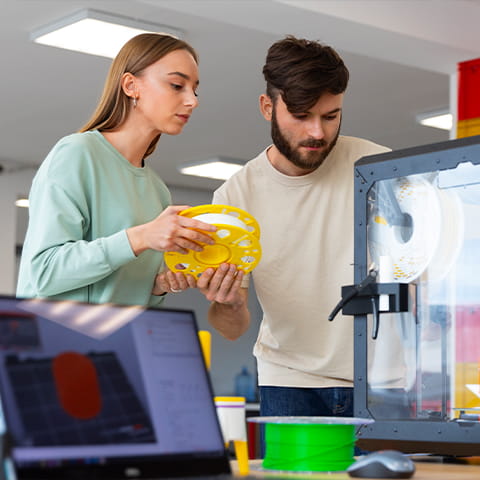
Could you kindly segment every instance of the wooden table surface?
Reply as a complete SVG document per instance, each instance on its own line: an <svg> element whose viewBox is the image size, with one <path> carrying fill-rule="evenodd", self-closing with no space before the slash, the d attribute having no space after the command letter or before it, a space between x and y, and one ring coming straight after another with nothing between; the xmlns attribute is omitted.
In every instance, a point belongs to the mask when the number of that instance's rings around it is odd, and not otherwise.
<svg viewBox="0 0 480 480"><path fill-rule="evenodd" d="M416 470L414 474L411 478L414 480L480 480L480 465L477 461L473 462L478 464L471 464L443 463L439 460L415 460ZM310 474L289 472L287 473L282 473L267 471L262 469L262 460L250 460L250 474L256 476L268 478L276 478L301 479L310 478L313 480L346 480L352 478L346 472L332 473L314 473ZM236 462L232 461L232 470L236 473Z"/></svg>

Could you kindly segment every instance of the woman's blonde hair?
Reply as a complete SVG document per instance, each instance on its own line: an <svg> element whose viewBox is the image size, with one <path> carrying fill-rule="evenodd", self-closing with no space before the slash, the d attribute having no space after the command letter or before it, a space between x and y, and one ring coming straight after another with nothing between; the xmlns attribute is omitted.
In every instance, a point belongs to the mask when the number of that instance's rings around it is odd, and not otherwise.
<svg viewBox="0 0 480 480"><path fill-rule="evenodd" d="M131 108L131 99L124 93L121 84L123 74L129 72L134 75L139 75L145 69L169 53L181 49L188 51L198 64L198 57L195 51L188 43L169 35L146 33L135 36L124 45L111 64L99 102L94 112L89 120L78 132L84 132L95 129L102 131L112 131L124 123ZM153 152L160 136L159 134L152 142L145 153L144 159Z"/></svg>

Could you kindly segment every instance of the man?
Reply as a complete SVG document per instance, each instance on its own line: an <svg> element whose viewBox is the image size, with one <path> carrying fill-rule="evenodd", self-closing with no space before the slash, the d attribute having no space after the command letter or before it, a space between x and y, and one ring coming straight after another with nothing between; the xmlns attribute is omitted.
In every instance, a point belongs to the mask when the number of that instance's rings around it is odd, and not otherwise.
<svg viewBox="0 0 480 480"><path fill-rule="evenodd" d="M214 203L227 204L244 209L258 220L261 231L262 259L252 274L257 295L264 314L254 352L257 359L261 415L353 416L353 318L338 316L334 323L327 320L328 315L339 299L341 286L353 282L353 163L365 155L381 153L389 150L369 141L350 137L339 136L344 94L348 83L349 73L341 58L332 48L315 42L289 36L270 46L263 71L266 82L266 92L260 96L260 110L265 119L271 123L272 145L221 186L214 194ZM209 312L209 321L226 339L236 339L248 329L250 320L247 303L249 278L236 273L233 266L222 265L216 273L209 271L198 280L197 285L212 303Z"/></svg>

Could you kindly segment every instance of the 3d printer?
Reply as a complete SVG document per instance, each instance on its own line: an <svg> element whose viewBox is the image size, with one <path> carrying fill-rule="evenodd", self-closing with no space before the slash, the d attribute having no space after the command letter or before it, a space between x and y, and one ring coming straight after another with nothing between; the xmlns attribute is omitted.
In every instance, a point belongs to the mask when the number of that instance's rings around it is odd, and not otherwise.
<svg viewBox="0 0 480 480"><path fill-rule="evenodd" d="M392 448L409 453L427 453L458 456L480 454L480 136L476 136L362 158L355 164L355 284L342 287L342 300L337 308L354 317L355 379L355 416L376 419L357 433L358 445L368 450Z"/></svg>

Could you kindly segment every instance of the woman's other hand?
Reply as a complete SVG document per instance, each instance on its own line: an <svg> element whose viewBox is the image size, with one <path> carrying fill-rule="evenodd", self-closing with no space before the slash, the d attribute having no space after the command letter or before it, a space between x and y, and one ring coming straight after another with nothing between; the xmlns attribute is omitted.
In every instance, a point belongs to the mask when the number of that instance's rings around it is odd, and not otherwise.
<svg viewBox="0 0 480 480"><path fill-rule="evenodd" d="M190 274L186 275L180 272L173 272L169 270L166 270L156 275L155 284L151 294L156 295L162 295L166 293L179 293L190 288L196 288L196 279Z"/></svg>

